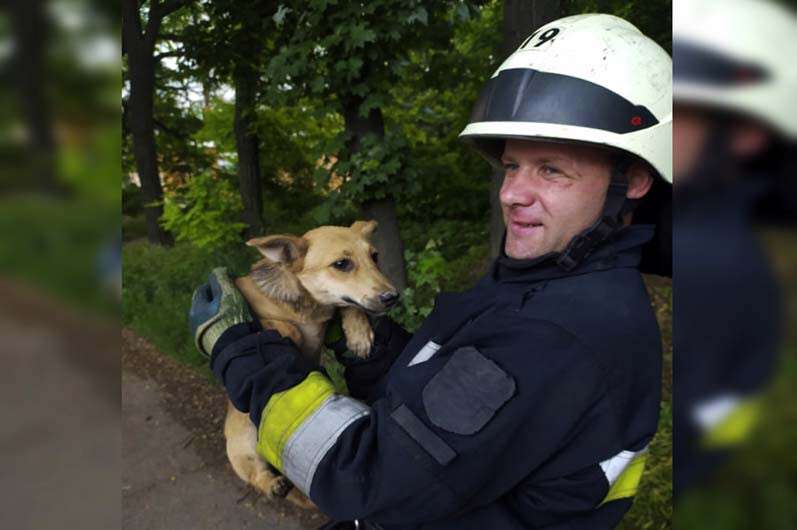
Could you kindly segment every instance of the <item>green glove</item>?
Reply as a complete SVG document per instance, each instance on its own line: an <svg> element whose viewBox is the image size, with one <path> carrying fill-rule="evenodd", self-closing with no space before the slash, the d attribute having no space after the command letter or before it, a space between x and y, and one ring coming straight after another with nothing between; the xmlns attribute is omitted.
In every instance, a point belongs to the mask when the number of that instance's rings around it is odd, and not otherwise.
<svg viewBox="0 0 797 530"><path fill-rule="evenodd" d="M213 352L213 348L219 338L226 330L235 325L249 322L253 320L249 307L246 301L229 277L226 268L221 267L213 270L209 275L207 283L197 288L193 295L192 303L189 313L189 324L194 337L197 348L205 356L210 357Z"/></svg>

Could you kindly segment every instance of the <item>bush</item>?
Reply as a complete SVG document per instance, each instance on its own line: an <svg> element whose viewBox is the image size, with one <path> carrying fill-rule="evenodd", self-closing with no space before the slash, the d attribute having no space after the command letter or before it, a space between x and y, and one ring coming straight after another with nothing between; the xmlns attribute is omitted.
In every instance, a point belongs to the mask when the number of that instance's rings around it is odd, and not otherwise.
<svg viewBox="0 0 797 530"><path fill-rule="evenodd" d="M227 179L207 173L202 173L193 177L190 183L165 196L162 220L163 226L174 235L176 240L190 242L200 248L211 250L219 249L242 241L241 234L247 225L239 220L243 209L239 193L233 184Z"/></svg>
<svg viewBox="0 0 797 530"><path fill-rule="evenodd" d="M443 220L433 224L432 228L422 231L420 226L409 225L403 234L407 238L405 256L409 286L402 294L402 303L390 312L390 316L409 330L415 330L432 310L436 295L443 291L459 291L470 288L481 275L485 273L490 262L487 236L480 224ZM420 249L415 251L420 241L424 241ZM433 238L429 239L429 234L434 234Z"/></svg>
<svg viewBox="0 0 797 530"><path fill-rule="evenodd" d="M96 201L66 199L35 195L16 195L0 198L0 232L4 242L0 249L0 274L37 285L46 291L81 307L98 313L113 314L118 312L118 302L103 286L105 279L99 262L102 251L115 243L119 233L119 214L117 205L99 206Z"/></svg>
<svg viewBox="0 0 797 530"><path fill-rule="evenodd" d="M195 365L204 364L204 359L196 350L189 332L187 316L190 307L193 290L206 281L209 271L218 266L226 266L231 274L239 275L248 271L255 255L251 249L242 245L236 245L217 252L208 252L185 243L168 248L139 241L126 244L123 250L123 322L138 333L152 341L158 349L184 362Z"/></svg>

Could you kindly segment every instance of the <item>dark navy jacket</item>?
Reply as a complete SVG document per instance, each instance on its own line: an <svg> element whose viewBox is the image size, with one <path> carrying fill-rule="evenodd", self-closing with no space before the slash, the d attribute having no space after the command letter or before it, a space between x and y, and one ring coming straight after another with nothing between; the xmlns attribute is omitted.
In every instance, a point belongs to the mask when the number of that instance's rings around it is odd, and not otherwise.
<svg viewBox="0 0 797 530"><path fill-rule="evenodd" d="M387 528L459 529L582 528L614 528L632 503L628 498L601 504L610 486L599 464L625 450L636 451L646 447L657 429L661 379L661 343L657 323L638 267L641 245L652 237L652 227L636 226L624 229L571 273L560 270L551 259L523 261L499 258L488 275L468 292L439 295L432 313L413 336L387 374L381 391L370 404L371 413L347 427L319 464L309 495L325 513L339 520L366 519Z"/></svg>
<svg viewBox="0 0 797 530"><path fill-rule="evenodd" d="M673 316L674 374L674 483L677 496L709 476L724 458L722 452L709 452L700 446L700 440L705 433L695 419L695 412L704 404L727 395L743 397L756 396L765 388L775 367L780 335L780 311L778 290L767 260L752 226L750 210L759 190L749 183L724 184L704 189L682 188L677 197L673 220L678 236L675 240L674 259L678 280L673 286L673 296L678 301Z"/></svg>

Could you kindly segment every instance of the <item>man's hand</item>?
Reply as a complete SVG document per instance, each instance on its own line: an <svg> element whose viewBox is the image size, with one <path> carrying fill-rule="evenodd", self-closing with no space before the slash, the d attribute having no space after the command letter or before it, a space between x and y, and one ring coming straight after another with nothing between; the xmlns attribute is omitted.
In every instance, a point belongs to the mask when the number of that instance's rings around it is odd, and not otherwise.
<svg viewBox="0 0 797 530"><path fill-rule="evenodd" d="M216 268L209 275L207 283L197 288L193 295L192 303L189 313L189 324L198 350L206 356L210 357L219 338L225 331L235 325L249 322L253 319L246 301L231 280L225 268Z"/></svg>
<svg viewBox="0 0 797 530"><path fill-rule="evenodd" d="M318 369L317 364L301 355L292 341L279 335L276 331L268 329L254 332L245 324L239 324L229 329L221 338L215 348L211 361L211 369L218 380L222 382L233 405L240 411L249 414L254 424L259 425L262 412L272 395L289 389L300 383L313 371Z"/></svg>
<svg viewBox="0 0 797 530"><path fill-rule="evenodd" d="M348 350L340 321L337 319L330 324L325 339L325 345L334 351L337 359L344 368L344 377L351 396L366 401L377 388L378 384L409 341L411 335L398 324L385 315L372 320L371 324L374 332L374 342L368 357L363 359Z"/></svg>

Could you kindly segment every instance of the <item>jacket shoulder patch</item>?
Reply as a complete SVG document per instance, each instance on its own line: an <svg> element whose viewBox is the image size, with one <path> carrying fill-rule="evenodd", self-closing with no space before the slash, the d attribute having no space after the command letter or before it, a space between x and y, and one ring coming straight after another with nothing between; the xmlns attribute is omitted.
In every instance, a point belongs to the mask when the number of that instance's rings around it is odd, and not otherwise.
<svg viewBox="0 0 797 530"><path fill-rule="evenodd" d="M452 433L464 435L474 434L483 428L501 407L514 395L516 387L515 380L491 360L482 355L475 347L469 346L457 349L442 369L428 382L423 391L423 401L425 410L431 422L436 426Z"/></svg>

